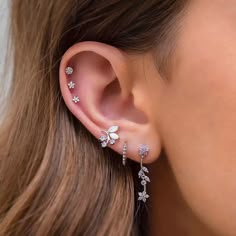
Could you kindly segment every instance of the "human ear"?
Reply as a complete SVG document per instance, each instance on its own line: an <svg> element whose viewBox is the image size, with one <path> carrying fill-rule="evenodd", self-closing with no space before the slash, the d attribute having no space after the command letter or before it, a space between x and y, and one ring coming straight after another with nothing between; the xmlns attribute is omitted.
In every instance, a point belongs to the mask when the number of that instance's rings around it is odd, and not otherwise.
<svg viewBox="0 0 236 236"><path fill-rule="evenodd" d="M115 132L119 137L112 146L110 143L108 146L121 155L124 142L128 143L127 157L135 161L139 161L140 157L138 151L140 145L145 144L149 146L150 150L148 157L143 161L149 163L157 159L161 151L159 135L154 126L152 114L147 104L151 102L148 98L148 88L140 69L142 65L141 55L130 55L123 51L115 47L103 43L87 41L76 44L69 49L64 55L61 61L60 68L60 84L61 92L67 107L80 122L98 139L102 135L102 131L106 131L113 126L118 126Z"/></svg>

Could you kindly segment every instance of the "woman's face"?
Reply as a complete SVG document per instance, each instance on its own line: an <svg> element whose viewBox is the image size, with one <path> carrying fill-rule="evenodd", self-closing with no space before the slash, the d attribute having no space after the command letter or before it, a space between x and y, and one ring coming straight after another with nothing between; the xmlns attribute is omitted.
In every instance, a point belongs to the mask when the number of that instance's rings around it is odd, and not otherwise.
<svg viewBox="0 0 236 236"><path fill-rule="evenodd" d="M173 65L170 79L168 83L162 84L161 91L156 98L161 102L157 104L156 114L159 124L158 130L163 138L163 144L181 190L187 202L197 216L206 224L221 235L236 235L236 133L236 0L196 0L191 2L182 23L182 28L177 42Z"/></svg>

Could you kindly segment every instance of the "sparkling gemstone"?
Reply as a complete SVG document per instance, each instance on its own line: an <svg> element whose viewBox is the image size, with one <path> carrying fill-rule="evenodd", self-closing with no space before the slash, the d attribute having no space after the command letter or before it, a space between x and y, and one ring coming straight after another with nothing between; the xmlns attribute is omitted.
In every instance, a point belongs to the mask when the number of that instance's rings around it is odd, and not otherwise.
<svg viewBox="0 0 236 236"><path fill-rule="evenodd" d="M102 142L106 140L107 138L107 137L103 135L103 136L100 137L100 141L102 141Z"/></svg>
<svg viewBox="0 0 236 236"><path fill-rule="evenodd" d="M109 142L111 145L115 144L115 140L111 139L110 138Z"/></svg>
<svg viewBox="0 0 236 236"><path fill-rule="evenodd" d="M140 156L145 157L148 155L149 151L149 147L146 145L141 145L139 149L139 154Z"/></svg>
<svg viewBox="0 0 236 236"><path fill-rule="evenodd" d="M66 70L66 74L69 75L73 74L73 68L71 67L67 67Z"/></svg>
<svg viewBox="0 0 236 236"><path fill-rule="evenodd" d="M74 103L78 103L80 101L79 97L74 96L72 100Z"/></svg>
<svg viewBox="0 0 236 236"><path fill-rule="evenodd" d="M70 89L75 88L75 82L74 84L71 80L68 84L68 86Z"/></svg>
<svg viewBox="0 0 236 236"><path fill-rule="evenodd" d="M102 142L101 145L103 148L107 147L107 143L106 142Z"/></svg>

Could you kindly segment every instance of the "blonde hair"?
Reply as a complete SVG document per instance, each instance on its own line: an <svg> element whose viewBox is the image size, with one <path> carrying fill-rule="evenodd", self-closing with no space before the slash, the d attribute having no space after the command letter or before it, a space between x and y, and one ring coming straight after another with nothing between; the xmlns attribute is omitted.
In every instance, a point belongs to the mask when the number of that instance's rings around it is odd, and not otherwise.
<svg viewBox="0 0 236 236"><path fill-rule="evenodd" d="M10 90L5 118L0 129L0 235L34 235L38 236L67 235L137 235L141 232L138 228L138 218L135 213L137 209L136 198L136 189L133 176L133 172L136 168L136 164L132 163L124 168L119 155L108 149L103 150L97 141L69 111L64 103L59 89L58 72L61 57L70 46L81 41L97 41L109 44L130 52L143 52L155 47L159 49L167 42L173 23L184 4L179 0L122 1L110 0L105 1L95 0L42 0L38 1L18 0L12 0L11 23L11 43L14 54L13 63L13 80Z"/></svg>

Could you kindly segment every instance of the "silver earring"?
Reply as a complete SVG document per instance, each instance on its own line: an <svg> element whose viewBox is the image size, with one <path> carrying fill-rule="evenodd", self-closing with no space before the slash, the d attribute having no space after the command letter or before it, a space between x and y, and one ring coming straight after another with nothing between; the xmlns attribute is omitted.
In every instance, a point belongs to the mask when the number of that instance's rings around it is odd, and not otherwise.
<svg viewBox="0 0 236 236"><path fill-rule="evenodd" d="M119 139L119 135L114 132L116 132L120 129L119 128L118 126L112 126L106 131L102 131L105 135L100 136L99 141L100 139L101 145L104 148L108 146L108 144L114 145L116 141L117 140Z"/></svg>
<svg viewBox="0 0 236 236"><path fill-rule="evenodd" d="M74 96L72 100L74 103L78 103L80 100L78 96Z"/></svg>
<svg viewBox="0 0 236 236"><path fill-rule="evenodd" d="M141 185L144 187L143 192L138 192L139 198L138 196L138 200L145 202L146 202L147 198L149 198L149 196L146 191L146 188L147 182L150 182L150 180L148 176L146 176L146 173L149 173L148 168L143 166L143 160L149 153L150 148L146 145L141 145L139 148L139 154L141 158L140 166L141 168L138 174L139 178L141 178Z"/></svg>
<svg viewBox="0 0 236 236"><path fill-rule="evenodd" d="M72 81L71 80L68 84L69 89L74 89L75 87L75 83Z"/></svg>
<svg viewBox="0 0 236 236"><path fill-rule="evenodd" d="M65 71L67 75L72 75L74 70L73 69L72 67L67 67Z"/></svg>
<svg viewBox="0 0 236 236"><path fill-rule="evenodd" d="M123 146L123 150L122 159L122 163L125 167L126 163L126 160L127 156L126 158L127 149L128 145L126 141Z"/></svg>
<svg viewBox="0 0 236 236"><path fill-rule="evenodd" d="M74 71L72 67L71 68L70 66L66 68L65 71L67 75L72 75ZM67 84L69 88L70 89L74 89L75 87L75 83L72 81L71 81ZM72 99L72 100L74 103L78 103L80 100L78 96L74 96Z"/></svg>

